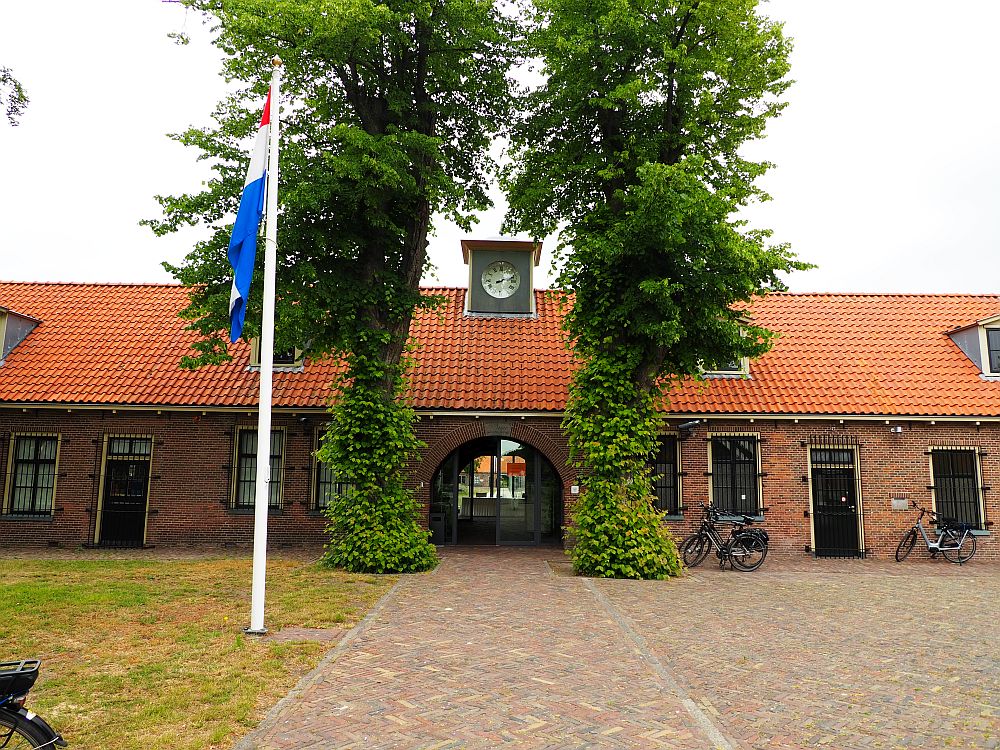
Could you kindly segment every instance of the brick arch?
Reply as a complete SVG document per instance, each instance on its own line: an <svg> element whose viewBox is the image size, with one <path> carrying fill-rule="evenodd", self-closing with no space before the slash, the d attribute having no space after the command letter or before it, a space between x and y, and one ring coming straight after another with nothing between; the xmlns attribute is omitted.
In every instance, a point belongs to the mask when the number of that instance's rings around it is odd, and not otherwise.
<svg viewBox="0 0 1000 750"><path fill-rule="evenodd" d="M443 435L432 443L428 441L428 447L422 454L414 475L416 480L429 486L436 471L449 455L464 444L476 439L498 435L488 428L489 420L473 419ZM529 445L539 451L553 466L562 484L566 486L575 481L576 473L569 463L568 449L554 440L545 433L533 427L523 420L512 421L509 435L500 436Z"/></svg>

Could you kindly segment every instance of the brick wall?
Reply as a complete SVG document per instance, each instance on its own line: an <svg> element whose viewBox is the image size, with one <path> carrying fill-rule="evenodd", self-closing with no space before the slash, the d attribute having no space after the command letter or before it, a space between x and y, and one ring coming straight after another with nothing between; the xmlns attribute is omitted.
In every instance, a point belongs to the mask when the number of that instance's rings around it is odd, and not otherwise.
<svg viewBox="0 0 1000 750"><path fill-rule="evenodd" d="M917 513L892 509L892 498L904 498L929 508L932 500L929 447L975 447L984 453L980 459L986 521L1000 518L1000 429L996 424L907 422L895 421L889 426L882 421L804 420L797 423L789 420L732 420L712 419L693 428L680 440L684 506L688 507L684 520L669 522L678 539L695 530L702 516L698 504L709 499L708 434L755 433L760 435L762 505L769 508L764 526L769 530L772 554L801 555L813 544L810 499L809 462L809 443L814 440L857 444L864 544L869 557L891 558L902 535L915 521ZM999 526L988 536L979 536L977 556L1000 558L996 536ZM902 433L890 432L890 426L902 427Z"/></svg>
<svg viewBox="0 0 1000 750"><path fill-rule="evenodd" d="M236 427L257 425L253 414L90 410L25 410L0 408L0 489L6 490L11 433L53 433L61 435L55 510L48 520L0 517L0 545L79 545L93 542L105 435L137 434L153 436L146 542L151 545L250 545L252 538L253 513L230 509ZM970 446L981 452L982 484L986 486L983 496L987 521L1000 517L1000 428L995 424L895 422L903 431L896 434L882 421L790 420L711 420L681 434L682 502L687 508L684 519L668 522L679 539L696 528L702 514L696 505L709 499L708 434L753 433L760 435L762 499L774 554L803 555L812 544L808 469L809 442L814 439L847 441L857 445L865 547L871 557L891 557L904 530L912 524L915 513L891 509L891 499L903 497L927 506L931 503L929 446ZM570 490L579 480L569 467L567 445L557 417L512 417L422 416L416 432L427 446L411 466L410 486L421 505L426 524L432 475L449 453L467 441L488 436L508 437L540 449L561 476L565 520L575 497ZM282 509L271 514L268 537L272 546L319 545L324 541L324 519L312 509L315 473L311 454L322 414L299 419L276 413L273 426L286 430ZM1000 558L1000 548L993 534L979 537L979 557Z"/></svg>
<svg viewBox="0 0 1000 750"><path fill-rule="evenodd" d="M256 428L256 415L224 413L165 412L72 410L34 410L0 410L0 488L6 489L11 432L57 433L61 436L54 512L49 520L0 516L0 545L77 545L93 543L105 436L128 434L152 436L154 441L151 459L146 540L147 545L248 545L252 543L253 512L231 510L235 430L239 424ZM283 501L281 510L272 512L269 533L270 546L319 545L324 541L324 519L312 510L313 472L312 450L317 419L304 421L275 414L272 426L285 429Z"/></svg>

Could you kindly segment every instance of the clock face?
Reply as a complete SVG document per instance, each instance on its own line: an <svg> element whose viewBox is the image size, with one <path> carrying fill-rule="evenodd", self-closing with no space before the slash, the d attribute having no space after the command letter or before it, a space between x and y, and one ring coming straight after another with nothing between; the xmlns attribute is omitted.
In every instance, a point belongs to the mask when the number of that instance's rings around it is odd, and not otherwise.
<svg viewBox="0 0 1000 750"><path fill-rule="evenodd" d="M494 261L488 265L481 275L481 282L484 289L490 296L499 299L508 298L516 292L520 285L520 274L512 264L506 261Z"/></svg>

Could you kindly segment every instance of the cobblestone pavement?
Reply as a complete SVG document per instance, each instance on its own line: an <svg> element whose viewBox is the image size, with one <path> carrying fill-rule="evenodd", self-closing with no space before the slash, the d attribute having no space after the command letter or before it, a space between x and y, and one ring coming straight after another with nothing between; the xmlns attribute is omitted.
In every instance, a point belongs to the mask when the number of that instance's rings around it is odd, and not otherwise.
<svg viewBox="0 0 1000 750"><path fill-rule="evenodd" d="M1000 564L892 563L873 561L767 561L760 571L747 575L706 566L681 579L663 582L601 581L571 577L559 551L482 548L444 551L442 564L433 574L406 577L253 732L239 743L237 749L392 748L806 748L1000 747Z"/></svg>

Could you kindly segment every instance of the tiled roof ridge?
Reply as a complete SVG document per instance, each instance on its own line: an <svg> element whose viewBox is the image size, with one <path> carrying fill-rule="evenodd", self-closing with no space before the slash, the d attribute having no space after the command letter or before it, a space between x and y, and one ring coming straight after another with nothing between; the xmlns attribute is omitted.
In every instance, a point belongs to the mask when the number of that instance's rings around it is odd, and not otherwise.
<svg viewBox="0 0 1000 750"><path fill-rule="evenodd" d="M1000 290L996 293L929 292L917 292L913 293L899 292L790 292L772 291L767 293L764 297L771 296L794 297L800 298L809 297L847 298L852 297L877 298L956 298L967 299L971 298L982 299L1000 298Z"/></svg>
<svg viewBox="0 0 1000 750"><path fill-rule="evenodd" d="M1000 290L996 293L926 292L836 292L832 291L814 292L773 291L760 296L765 297L775 296L801 298L879 298L883 299L894 298L948 298L983 299L1000 298ZM112 287L133 288L138 287L153 288L184 288L183 284L172 282L89 282L67 281L32 281L0 280L0 285L35 286ZM428 292L467 292L467 287L454 285L421 285L420 290ZM534 293L569 293L564 289L550 287L533 289Z"/></svg>
<svg viewBox="0 0 1000 750"><path fill-rule="evenodd" d="M182 284L170 282L86 282L64 281L16 281L0 280L0 285L9 286L13 285L22 286L63 286L86 287L124 287L129 288L138 287L161 288L184 288Z"/></svg>

